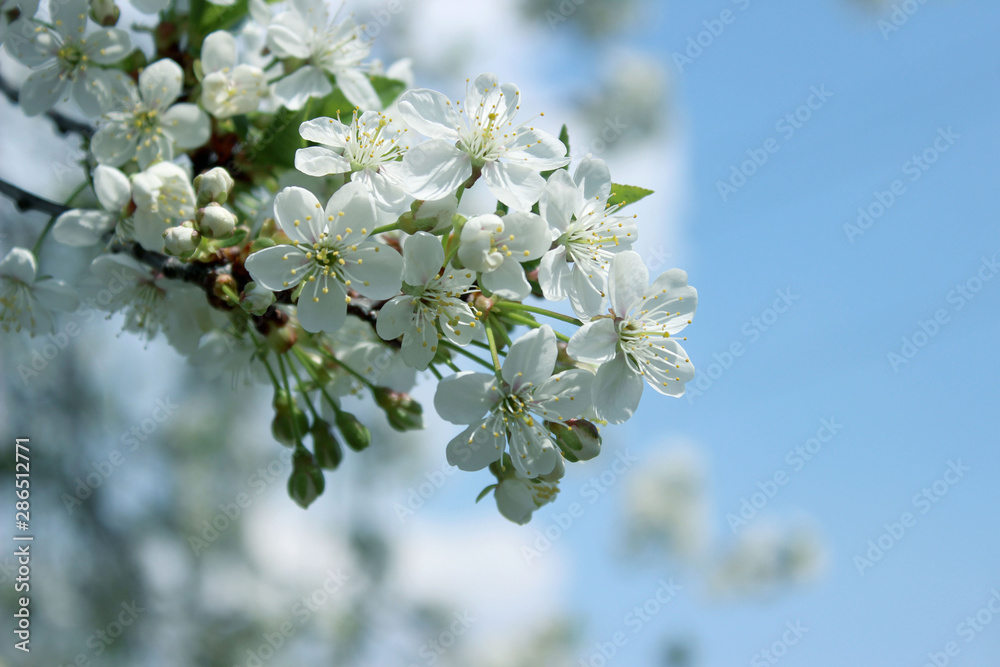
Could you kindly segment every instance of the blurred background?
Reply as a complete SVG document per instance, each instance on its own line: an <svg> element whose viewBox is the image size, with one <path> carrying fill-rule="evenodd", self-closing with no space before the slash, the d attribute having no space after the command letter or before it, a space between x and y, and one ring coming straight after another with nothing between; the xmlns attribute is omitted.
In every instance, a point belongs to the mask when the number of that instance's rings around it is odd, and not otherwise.
<svg viewBox="0 0 1000 667"><path fill-rule="evenodd" d="M804 3L565 0L487 0L465 7L443 0L355 0L346 7L366 26L384 63L410 56L417 83L461 97L467 79L487 70L521 87L523 114L543 113L550 132L566 121L574 158L591 153L608 160L615 180L657 190L638 205L642 254L653 273L683 267L700 293L700 307L685 344L699 375L679 401L647 393L635 420L605 430L602 456L570 468L559 498L521 528L501 518L490 499L472 502L490 475L457 473L446 464L443 447L454 431L431 414L432 381L414 392L428 408L425 433L399 435L363 400L352 410L370 417L376 444L327 476L327 492L306 512L285 493L290 453L271 439L266 394L248 386L246 373L186 362L162 341L140 342L114 319L92 318L63 350L22 374L46 341L3 338L0 413L5 443L31 436L33 501L32 654L16 653L6 620L0 665L151 666L571 666L730 667L734 665L1000 665L1000 515L997 511L1000 281L998 225L1000 122L1000 6L987 0L820 0ZM0 177L47 197L63 199L80 181L76 145L0 100ZM32 242L44 221L0 201L0 251ZM0 551L0 599L6 611L14 608L12 547ZM70 254L48 245L41 264L81 274ZM4 456L0 495L12 499L13 456ZM0 68L15 83L21 74L4 54Z"/></svg>

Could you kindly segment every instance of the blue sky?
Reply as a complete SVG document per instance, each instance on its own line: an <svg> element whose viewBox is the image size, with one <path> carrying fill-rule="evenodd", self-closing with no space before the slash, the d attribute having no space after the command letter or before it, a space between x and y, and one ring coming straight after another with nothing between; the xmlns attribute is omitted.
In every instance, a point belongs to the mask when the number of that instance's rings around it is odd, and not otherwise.
<svg viewBox="0 0 1000 667"><path fill-rule="evenodd" d="M843 429L766 507L779 516L799 509L815 516L826 537L831 560L821 583L771 602L711 605L692 586L614 658L620 664L655 664L663 637L696 637L701 665L724 667L750 663L752 656L781 637L786 622L800 620L810 631L779 663L785 665L921 665L954 640L960 652L950 664L991 665L1000 653L1000 618L967 643L956 627L984 606L1000 580L997 564L1000 522L995 500L1000 363L996 350L1000 278L984 281L970 301L955 288L975 289L983 260L1000 253L997 225L1000 130L1000 52L994 47L1000 7L988 1L924 4L897 30L883 37L876 14L829 0L806 3L671 3L636 37L667 61L727 8L735 19L682 73L672 65L690 151L689 202L684 220L687 252L677 259L700 291L699 310L686 347L700 372L707 373L715 355L741 342L746 350L696 400L668 402L648 392L637 418L606 436L648 454L669 435L702 444L710 460L718 532L729 534L723 517L777 470L788 469L785 453L814 435L825 417L843 422ZM622 627L623 614L652 593L658 576L677 568L626 566L601 545L616 527L617 500L597 505L567 537L578 558L572 604L589 618L590 647ZM852 559L908 510L916 522L875 566L860 576ZM779 149L725 202L716 184L771 137ZM904 189L885 213L851 243L844 228L898 179ZM959 460L969 469L925 515L912 499ZM894 369L887 358L941 310L943 323L910 360ZM777 122L808 100L814 85L833 93L791 137ZM912 161L949 129L959 136L916 181ZM780 289L799 298L758 337L746 334L774 301ZM542 526L563 506L535 515ZM575 491L571 477L563 496Z"/></svg>

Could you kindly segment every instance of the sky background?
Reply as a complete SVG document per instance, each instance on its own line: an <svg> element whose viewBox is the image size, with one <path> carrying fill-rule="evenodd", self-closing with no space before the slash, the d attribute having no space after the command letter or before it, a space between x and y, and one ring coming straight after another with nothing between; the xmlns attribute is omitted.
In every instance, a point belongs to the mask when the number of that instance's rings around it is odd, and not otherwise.
<svg viewBox="0 0 1000 667"><path fill-rule="evenodd" d="M376 479L366 508L350 504L352 487L330 482L353 468L328 475L328 493L306 513L292 506L279 483L247 516L243 540L260 572L283 572L291 559L314 580L344 547L315 528L362 510L392 533L402 557L391 574L396 595L440 598L444 605L478 615L469 639L480 650L499 650L559 612L573 615L582 636L577 661L597 667L596 646L623 630L628 641L608 664L661 666L666 645L681 641L702 667L755 666L754 656L781 639L788 622L809 629L777 664L792 666L920 667L952 641L960 651L948 664L975 667L1000 664L1000 617L973 634L958 634L958 625L984 608L1000 582L1000 514L997 503L1000 355L996 354L1000 277L990 263L1000 252L996 213L1000 204L1000 52L995 48L1000 6L988 0L925 3L894 32L879 30L893 9L871 10L848 0L773 3L732 1L644 3L629 28L594 42L567 25L523 24L510 0L487 1L467 16L443 0L403 2L407 40L384 39L375 50L390 60L395 51L413 53L417 82L461 96L466 78L487 70L521 86L523 114L545 111L550 131L568 119L574 158L581 158L602 122L584 124L583 102L603 94L588 81L609 76L636 56L654 64L648 86L666 88L670 101L650 133L605 153L615 180L654 188L658 193L638 205L642 254L654 274L677 265L699 290L699 309L684 344L699 373L686 398L671 400L648 391L633 421L604 431L605 451L595 461L570 467L559 499L522 528L505 522L490 502L472 503L489 474L452 474L416 514L400 522L396 509L428 472L447 470L443 447L455 429L428 414L428 435L398 437L398 446L420 452L411 479ZM824 538L827 568L817 581L769 597L731 601L711 595L696 567L650 553L638 559L623 555L627 491L639 473L675 444L694 448L704 457L711 494L710 529L721 544L734 539L726 518L780 470L789 477L754 521L809 520ZM109 390L128 397L122 412L92 444L90 457L116 444L119 432L147 415L154 399L184 389L148 380L176 375L179 358L164 345L114 337L120 324L93 327L94 362ZM64 196L74 184L62 167L77 155L54 141L35 141L30 123L5 112L0 141L4 177L50 197ZM635 633L625 616L671 578L684 589ZM108 501L168 502L138 475L108 480ZM907 511L915 519L881 559L861 574L855 561ZM718 184L765 145L778 148L735 192L721 197ZM785 457L817 434L824 420L843 427L799 470ZM969 468L925 514L913 497L943 478L952 461ZM898 180L896 200L862 234L847 228ZM815 88L833 93L793 134L778 123L808 101ZM682 69L675 59L725 11L730 22ZM914 181L912 162L944 132L958 138ZM594 483L625 450L639 459L595 496ZM525 551L547 529L561 536L529 563ZM273 458L277 444L257 438L247 457ZM903 355L904 338L919 345L911 359L893 365L889 354ZM210 595L247 602L222 580ZM29 155L43 169L19 169L11 155ZM292 546L315 539L309 564ZM387 4L371 1L356 11L362 20ZM426 382L416 393L430 411L433 385ZM266 416L257 415L243 427L266 433ZM565 515L574 501L584 509L567 527ZM770 310L783 293L792 304L782 313ZM128 372L143 363L149 375Z"/></svg>

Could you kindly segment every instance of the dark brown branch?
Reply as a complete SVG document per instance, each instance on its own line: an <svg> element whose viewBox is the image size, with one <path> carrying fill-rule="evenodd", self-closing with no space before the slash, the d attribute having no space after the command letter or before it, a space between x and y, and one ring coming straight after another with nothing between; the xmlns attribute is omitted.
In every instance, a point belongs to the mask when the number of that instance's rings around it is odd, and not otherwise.
<svg viewBox="0 0 1000 667"><path fill-rule="evenodd" d="M0 178L0 194L5 196L13 202L19 211L35 210L54 217L70 209L69 207L49 200L24 190Z"/></svg>

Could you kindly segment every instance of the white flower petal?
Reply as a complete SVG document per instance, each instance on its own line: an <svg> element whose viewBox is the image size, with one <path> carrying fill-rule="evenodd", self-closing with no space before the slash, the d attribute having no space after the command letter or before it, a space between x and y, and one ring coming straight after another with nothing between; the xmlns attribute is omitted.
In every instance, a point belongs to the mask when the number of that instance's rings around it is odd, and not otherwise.
<svg viewBox="0 0 1000 667"><path fill-rule="evenodd" d="M645 296L643 318L666 326L666 331L673 335L684 329L693 317L697 307L697 290L687 284L687 273L679 269L671 269L659 276L650 287Z"/></svg>
<svg viewBox="0 0 1000 667"><path fill-rule="evenodd" d="M633 308L637 306L648 289L648 270L637 252L626 251L617 254L612 260L609 276L608 293L610 300L611 306L618 317L624 317Z"/></svg>
<svg viewBox="0 0 1000 667"><path fill-rule="evenodd" d="M482 176L484 181L492 193L500 201L512 209L518 211L530 211L539 198L545 186L546 182L536 169L519 164L495 162L489 162L483 167Z"/></svg>
<svg viewBox="0 0 1000 667"><path fill-rule="evenodd" d="M308 43L304 36L311 32L311 27L306 24L299 12L295 11L286 11L275 17L267 27L267 45L274 54L280 58L293 57L303 59L308 58L310 54Z"/></svg>
<svg viewBox="0 0 1000 667"><path fill-rule="evenodd" d="M300 110L311 97L323 97L332 92L333 88L324 71L317 67L307 64L274 84L274 95L290 110Z"/></svg>
<svg viewBox="0 0 1000 667"><path fill-rule="evenodd" d="M491 375L469 371L464 371L439 381L435 394L434 404L438 413L444 420L456 424L475 424L480 422L485 414L493 408L501 398L496 388L496 378Z"/></svg>
<svg viewBox="0 0 1000 667"><path fill-rule="evenodd" d="M58 217L52 230L53 238L58 242L68 246L77 247L85 247L98 243L104 234L114 228L117 217L105 211L81 209L73 209L63 213Z"/></svg>
<svg viewBox="0 0 1000 667"><path fill-rule="evenodd" d="M546 186L539 200L539 210L541 215L554 231L556 236L565 232L573 216L582 208L583 198L579 189L565 170L558 170L549 177Z"/></svg>
<svg viewBox="0 0 1000 667"><path fill-rule="evenodd" d="M236 41L232 34L223 30L219 30L208 35L203 41L201 51L202 70L206 74L234 67L237 61L237 52Z"/></svg>
<svg viewBox="0 0 1000 667"><path fill-rule="evenodd" d="M405 362L410 366L420 370L425 370L437 352L438 344L438 332L433 320L429 321L420 318L416 325L404 335L401 350Z"/></svg>
<svg viewBox="0 0 1000 667"><path fill-rule="evenodd" d="M531 293L531 288L521 264L508 257L496 270L482 274L481 279L482 287L498 297L515 301L521 301Z"/></svg>
<svg viewBox="0 0 1000 667"><path fill-rule="evenodd" d="M586 323L571 337L567 350L568 354L574 359L583 363L594 364L602 364L614 358L619 340L619 336L614 321L609 318L603 318L596 321Z"/></svg>
<svg viewBox="0 0 1000 667"><path fill-rule="evenodd" d="M447 141L433 140L410 148L405 155L398 171L398 175L401 187L408 193L417 199L426 200L441 199L454 193L472 174L471 157Z"/></svg>
<svg viewBox="0 0 1000 667"><path fill-rule="evenodd" d="M294 165L297 170L309 176L321 177L332 174L351 172L351 166L349 161L339 154L324 146L313 146L296 150L294 160Z"/></svg>
<svg viewBox="0 0 1000 667"><path fill-rule="evenodd" d="M405 123L417 131L432 139L439 139L453 144L458 138L457 128L462 124L458 111L446 96L439 92L427 89L416 89L405 92L400 98L397 105L399 115Z"/></svg>
<svg viewBox="0 0 1000 667"><path fill-rule="evenodd" d="M481 424L473 424L449 442L446 452L448 462L461 470L471 472L481 470L501 458L506 444L502 424L497 425L498 419L492 416Z"/></svg>
<svg viewBox="0 0 1000 667"><path fill-rule="evenodd" d="M116 213L122 210L129 202L131 198L131 185L127 177L117 169L103 165L98 165L93 172L93 180L95 193L102 207L107 211Z"/></svg>
<svg viewBox="0 0 1000 667"><path fill-rule="evenodd" d="M54 64L31 73L23 83L20 91L19 102L22 111L28 116L34 116L50 109L65 98L69 90L68 82L60 65Z"/></svg>
<svg viewBox="0 0 1000 667"><path fill-rule="evenodd" d="M349 102L363 110L378 110L382 109L381 101L370 80L366 75L356 69L345 68L335 72L337 84Z"/></svg>
<svg viewBox="0 0 1000 667"><path fill-rule="evenodd" d="M557 358L557 348L554 332L548 325L544 325L525 334L513 343L503 364L502 373L503 378L510 386L512 393L518 393L525 387L542 385L552 374Z"/></svg>
<svg viewBox="0 0 1000 667"><path fill-rule="evenodd" d="M335 118L320 117L301 123L299 129L300 136L306 140L343 150L349 135L349 127Z"/></svg>
<svg viewBox="0 0 1000 667"><path fill-rule="evenodd" d="M132 43L127 31L115 28L103 28L95 31L87 35L84 51L89 60L104 65L112 65L125 58L132 49Z"/></svg>
<svg viewBox="0 0 1000 667"><path fill-rule="evenodd" d="M316 274L315 280L306 282L299 297L297 304L297 311L299 322L305 330L314 333L323 331L330 332L338 330L343 324L346 318L346 293L342 284L334 278L320 274Z"/></svg>
<svg viewBox="0 0 1000 667"><path fill-rule="evenodd" d="M28 249L16 247L11 249L0 263L0 276L11 278L30 286L34 281L36 276L37 266L34 256Z"/></svg>
<svg viewBox="0 0 1000 667"><path fill-rule="evenodd" d="M581 187L583 199L606 201L611 192L612 182L609 170L605 161L588 155L581 162L574 173L573 181Z"/></svg>
<svg viewBox="0 0 1000 667"><path fill-rule="evenodd" d="M511 433L509 440L510 450L510 455L515 467L522 477L531 478L551 473L555 467L560 456L553 443L550 434L536 422L531 424L521 420L512 420L508 422Z"/></svg>
<svg viewBox="0 0 1000 667"><path fill-rule="evenodd" d="M530 522L533 511L537 508L531 491L525 481L515 478L509 478L501 481L495 490L494 494L497 507L502 516L519 525L524 525Z"/></svg>
<svg viewBox="0 0 1000 667"><path fill-rule="evenodd" d="M634 414L641 398L644 383L641 376L633 371L622 355L618 355L614 360L601 366L597 373L593 389L593 408L598 417L614 424L624 423Z"/></svg>
<svg viewBox="0 0 1000 667"><path fill-rule="evenodd" d="M537 129L520 129L517 135L516 141L510 148L505 157L509 160L537 171L558 169L568 164L571 160L566 154L566 147L559 139L545 131Z"/></svg>
<svg viewBox="0 0 1000 667"><path fill-rule="evenodd" d="M343 268L345 277L351 280L351 287L364 296L373 299L388 299L396 295L400 290L402 279L403 260L401 255L392 247L373 241L369 241L359 246L357 250L345 255L346 264Z"/></svg>
<svg viewBox="0 0 1000 667"><path fill-rule="evenodd" d="M332 195L325 208L329 233L346 244L361 243L377 224L377 214L374 200L363 184L351 182L344 185Z"/></svg>
<svg viewBox="0 0 1000 667"><path fill-rule="evenodd" d="M194 104L182 103L171 106L163 115L161 123L165 133L169 134L176 145L183 150L187 150L199 147L205 144L211 136L211 122L207 114Z"/></svg>
<svg viewBox="0 0 1000 667"><path fill-rule="evenodd" d="M384 340L390 341L396 339L411 329L414 312L414 297L406 295L393 298L380 308L376 322L376 332Z"/></svg>
<svg viewBox="0 0 1000 667"><path fill-rule="evenodd" d="M275 218L282 230L294 241L310 245L319 239L327 224L324 215L324 211L317 198L309 191L303 188L295 186L291 186L284 189L276 195L273 206Z"/></svg>
<svg viewBox="0 0 1000 667"><path fill-rule="evenodd" d="M572 266L566 260L566 249L564 245L560 245L545 254L542 258L539 267L538 279L546 300L560 301L567 298L571 288Z"/></svg>
<svg viewBox="0 0 1000 667"><path fill-rule="evenodd" d="M522 263L540 258L550 248L551 240L549 229L544 220L536 214L525 212L511 212L503 217L504 229L502 234L497 240L497 245L505 252L509 251L513 253L510 258Z"/></svg>
<svg viewBox="0 0 1000 667"><path fill-rule="evenodd" d="M572 369L553 376L534 392L532 410L549 421L574 419L592 407L592 390L595 377L590 371L579 369Z"/></svg>
<svg viewBox="0 0 1000 667"><path fill-rule="evenodd" d="M250 255L245 262L245 267L256 283L275 292L286 290L298 284L305 276L303 269L311 264L310 260L306 258L305 254L292 246L284 245L279 245L262 249Z"/></svg>
<svg viewBox="0 0 1000 667"><path fill-rule="evenodd" d="M47 309L65 312L71 312L77 309L80 303L75 291L72 287L58 280L49 279L40 281L33 286L33 293L40 303Z"/></svg>
<svg viewBox="0 0 1000 667"><path fill-rule="evenodd" d="M164 58L147 66L139 76L139 93L143 101L149 106L162 112L172 105L181 93L183 82L183 70L176 62L168 58Z"/></svg>
<svg viewBox="0 0 1000 667"><path fill-rule="evenodd" d="M425 232L418 232L404 240L402 245L403 249L404 267L403 280L406 284L416 286L423 286L437 277L444 261L444 253L440 242L437 237Z"/></svg>

